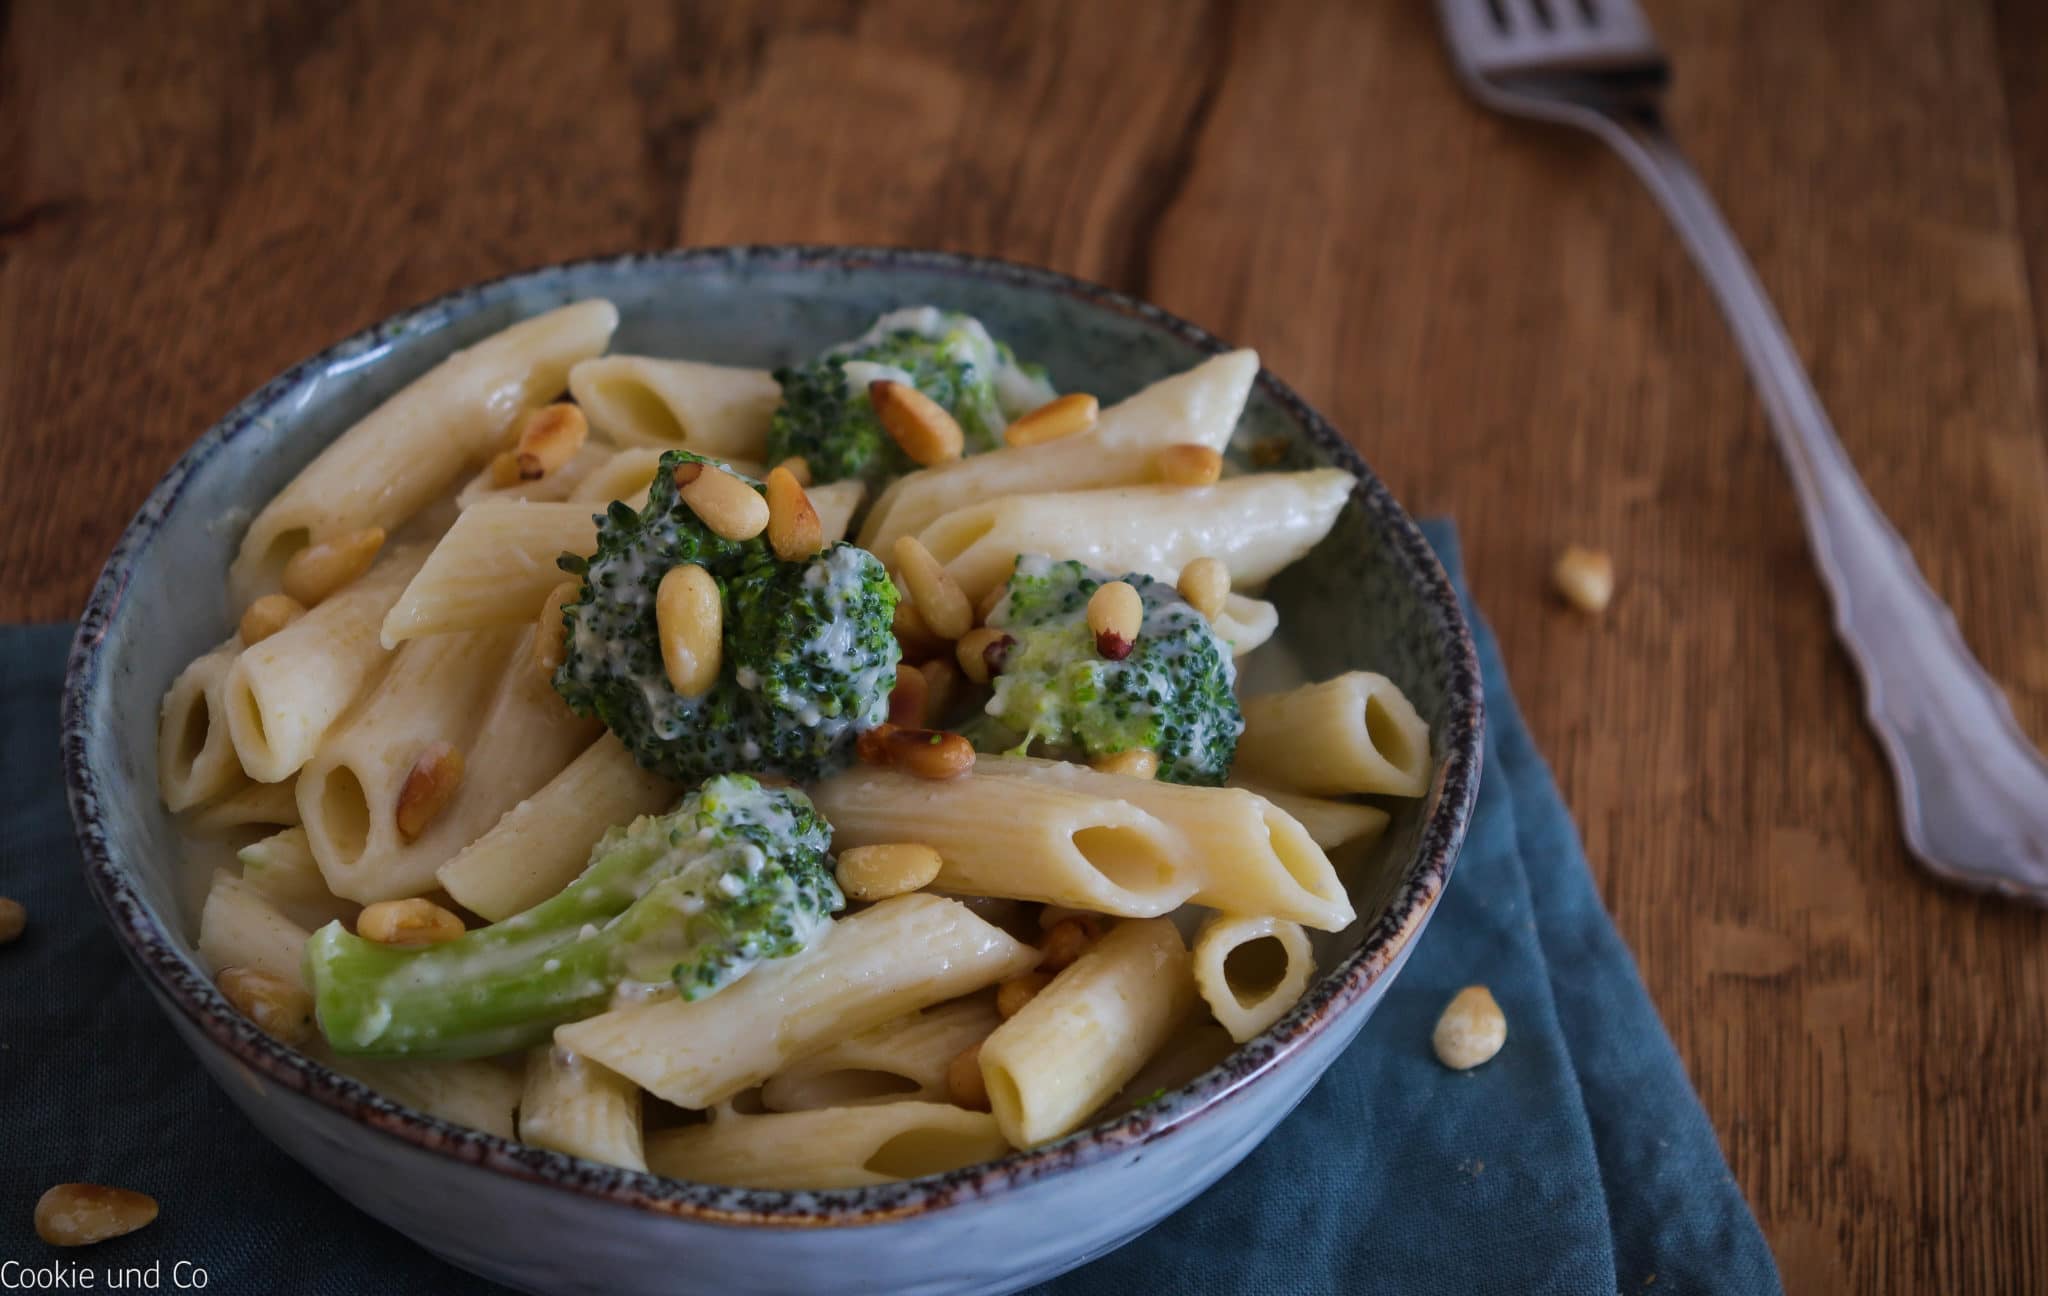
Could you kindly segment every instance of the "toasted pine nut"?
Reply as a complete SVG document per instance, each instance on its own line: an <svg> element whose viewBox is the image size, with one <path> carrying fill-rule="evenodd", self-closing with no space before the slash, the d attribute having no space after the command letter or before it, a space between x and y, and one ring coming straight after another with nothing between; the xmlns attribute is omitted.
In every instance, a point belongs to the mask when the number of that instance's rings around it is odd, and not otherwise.
<svg viewBox="0 0 2048 1296"><path fill-rule="evenodd" d="M304 615L307 609L291 596L279 592L259 597L246 609L239 622L239 633L245 648L261 642Z"/></svg>
<svg viewBox="0 0 2048 1296"><path fill-rule="evenodd" d="M1253 443L1248 455L1256 467L1273 467L1285 461L1290 449L1290 443L1286 437L1277 435L1263 437Z"/></svg>
<svg viewBox="0 0 2048 1296"><path fill-rule="evenodd" d="M26 909L20 902L8 897L0 897L0 945L10 944L20 937L26 926Z"/></svg>
<svg viewBox="0 0 2048 1296"><path fill-rule="evenodd" d="M868 391L873 408L884 427L912 461L920 466L928 466L962 457L965 436L953 415L914 386L884 379L869 383Z"/></svg>
<svg viewBox="0 0 2048 1296"><path fill-rule="evenodd" d="M155 1199L140 1192L88 1183L62 1183L49 1188L38 1200L34 1213L35 1230L42 1241L53 1246L72 1247L89 1245L136 1231L156 1219L159 1208Z"/></svg>
<svg viewBox="0 0 2048 1296"><path fill-rule="evenodd" d="M999 984L996 1000L996 1007L1000 1017L1006 1020L1016 1015L1049 984L1052 978L1045 972L1033 971L1005 980Z"/></svg>
<svg viewBox="0 0 2048 1296"><path fill-rule="evenodd" d="M452 800L463 779L465 764L463 753L447 741L435 741L422 752L409 771L399 793L395 809L396 826L401 838L409 842L419 837Z"/></svg>
<svg viewBox="0 0 2048 1296"><path fill-rule="evenodd" d="M1505 1043L1507 1026L1504 1015L1486 985L1473 985L1464 988L1450 1001L1433 1030L1432 1044L1441 1063L1454 1070L1470 1070L1493 1058Z"/></svg>
<svg viewBox="0 0 2048 1296"><path fill-rule="evenodd" d="M1014 638L1002 630L984 626L972 630L960 638L956 646L956 656L960 671L977 684L988 684L994 674L999 673L1009 648L1015 644Z"/></svg>
<svg viewBox="0 0 2048 1296"><path fill-rule="evenodd" d="M536 666L551 677L566 660L567 629L563 616L564 606L577 595L580 586L572 580L560 583L551 590L543 605L537 621L533 649Z"/></svg>
<svg viewBox="0 0 2048 1296"><path fill-rule="evenodd" d="M1094 636L1098 653L1108 660L1122 660L1130 654L1142 627L1144 608L1142 599L1134 587L1121 579L1100 585L1091 596L1086 609L1087 626Z"/></svg>
<svg viewBox="0 0 2048 1296"><path fill-rule="evenodd" d="M978 623L987 623L1009 593L1007 583L995 585L983 595L976 608L976 619Z"/></svg>
<svg viewBox="0 0 2048 1296"><path fill-rule="evenodd" d="M578 452L587 440L589 429L585 414L578 406L561 401L527 413L519 426L515 452L520 480L536 480L560 467Z"/></svg>
<svg viewBox="0 0 2048 1296"><path fill-rule="evenodd" d="M1087 928L1099 931L1100 918L1093 911L1050 903L1040 905L1038 916L1038 926L1041 932L1049 931L1062 922L1077 921Z"/></svg>
<svg viewBox="0 0 2048 1296"><path fill-rule="evenodd" d="M493 488L503 490L519 484L522 478L519 456L515 450L504 450L493 456L489 464L490 484Z"/></svg>
<svg viewBox="0 0 2048 1296"><path fill-rule="evenodd" d="M1133 748L1096 758L1090 763L1099 772L1147 779L1156 778L1159 763L1158 756L1153 750L1142 748Z"/></svg>
<svg viewBox="0 0 2048 1296"><path fill-rule="evenodd" d="M942 864L940 854L930 846L914 843L890 843L851 848L839 854L836 879L850 900L873 901L918 890L929 885L939 874Z"/></svg>
<svg viewBox="0 0 2048 1296"><path fill-rule="evenodd" d="M1055 974L1071 965L1099 938L1100 930L1093 922L1078 918L1069 918L1058 923L1046 931L1040 946L1042 953L1038 969Z"/></svg>
<svg viewBox="0 0 2048 1296"><path fill-rule="evenodd" d="M947 643L932 632L912 600L899 592L899 599L893 616L892 629L906 661L921 662L944 652Z"/></svg>
<svg viewBox="0 0 2048 1296"><path fill-rule="evenodd" d="M947 1068L946 1079L949 1099L956 1106L973 1111L989 1111L991 1106L985 1080L979 1062L982 1043L977 1042L951 1060Z"/></svg>
<svg viewBox="0 0 2048 1296"><path fill-rule="evenodd" d="M1167 484L1186 486L1201 486L1215 483L1221 476L1222 460L1219 452L1207 446L1191 443L1180 443L1162 447L1155 456L1154 465L1159 478Z"/></svg>
<svg viewBox="0 0 2048 1296"><path fill-rule="evenodd" d="M921 724L936 725L946 719L960 684L960 671L954 660L944 655L925 662L918 668L926 680L926 691Z"/></svg>
<svg viewBox="0 0 2048 1296"><path fill-rule="evenodd" d="M387 537L383 527L370 527L307 546L291 556L284 567L281 581L283 592L308 609L356 579L369 569Z"/></svg>
<svg viewBox="0 0 2048 1296"><path fill-rule="evenodd" d="M900 727L913 728L924 727L930 685L927 677L919 668L899 662L896 671L896 682L889 699L889 722Z"/></svg>
<svg viewBox="0 0 2048 1296"><path fill-rule="evenodd" d="M950 779L968 771L975 762L975 752L971 743L962 735L941 730L896 728L887 738L890 765L930 781Z"/></svg>
<svg viewBox="0 0 2048 1296"><path fill-rule="evenodd" d="M974 627L974 608L957 582L915 536L905 535L896 539L893 551L897 567L925 624L940 638L957 641Z"/></svg>
<svg viewBox="0 0 2048 1296"><path fill-rule="evenodd" d="M813 484L813 474L806 457L793 455L780 462L776 467L788 471L800 485L807 488Z"/></svg>
<svg viewBox="0 0 2048 1296"><path fill-rule="evenodd" d="M770 544L777 557L785 561L797 561L815 554L824 547L822 522L802 484L788 468L778 466L768 474L765 485L768 513L767 532Z"/></svg>
<svg viewBox="0 0 2048 1296"><path fill-rule="evenodd" d="M892 762L891 738L900 729L896 724L885 723L860 732L857 736L855 748L857 758L864 764L880 767L888 767Z"/></svg>
<svg viewBox="0 0 2048 1296"><path fill-rule="evenodd" d="M1184 567L1177 583L1177 589L1184 599L1207 619L1213 622L1221 612L1231 588L1231 577L1227 565L1217 558L1206 556L1196 558Z"/></svg>
<svg viewBox="0 0 2048 1296"><path fill-rule="evenodd" d="M1571 544L1559 557L1553 570L1553 583L1563 598L1582 613L1597 614L1605 610L1611 599L1614 583L1614 571L1611 557L1604 551L1589 549Z"/></svg>
<svg viewBox="0 0 2048 1296"><path fill-rule="evenodd" d="M758 536L768 525L770 510L762 495L732 473L716 468L701 470L690 482L682 482L683 467L676 470L680 497L706 526L724 539L740 543Z"/></svg>
<svg viewBox="0 0 2048 1296"><path fill-rule="evenodd" d="M1059 397L1027 413L1008 426L1005 433L1005 444L1012 446L1028 446L1060 439L1086 430L1096 423L1099 413L1099 402L1094 395L1074 393Z"/></svg>
<svg viewBox="0 0 2048 1296"><path fill-rule="evenodd" d="M287 1044L299 1044L311 1036L313 1024L313 1001L306 991L283 978L256 968L232 966L221 969L216 978L217 985L232 1005L267 1034Z"/></svg>
<svg viewBox="0 0 2048 1296"><path fill-rule="evenodd" d="M357 917L356 930L361 938L381 944L412 947L436 944L460 938L465 930L461 919L451 911L430 900L415 897L401 900L375 902L365 907Z"/></svg>
<svg viewBox="0 0 2048 1296"><path fill-rule="evenodd" d="M657 588L656 619L665 673L672 687L683 697L700 697L714 685L722 665L723 607L717 583L707 570L695 564L684 564L669 569Z"/></svg>

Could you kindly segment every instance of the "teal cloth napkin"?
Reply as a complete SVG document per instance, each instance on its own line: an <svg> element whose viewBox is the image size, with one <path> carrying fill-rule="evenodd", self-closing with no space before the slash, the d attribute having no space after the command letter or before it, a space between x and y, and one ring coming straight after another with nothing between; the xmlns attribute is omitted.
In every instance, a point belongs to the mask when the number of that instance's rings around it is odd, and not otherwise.
<svg viewBox="0 0 2048 1296"><path fill-rule="evenodd" d="M1148 1235L1039 1289L1060 1296L1156 1293L1778 1293L1775 1266L1626 950L1600 903L1567 813L1515 707L1493 638L1469 607L1485 678L1490 733L1477 815L1451 885L1416 952L1357 1041L1288 1119L1236 1170ZM268 1144L203 1076L125 962L83 885L57 769L57 704L69 627L0 627L0 891L25 903L31 926L0 958L0 1260L98 1269L159 1263L165 1289L179 1260L205 1268L211 1293L448 1293L501 1290L455 1270L354 1210ZM45 1186L65 1180L101 1181L152 1193L163 1214L148 1229L85 1252L56 1253L33 1236L32 1205ZM1489 984L1510 1022L1503 1053L1475 1072L1454 1075L1435 1062L1429 1042L1436 1015L1460 986ZM1432 523L1431 540L1457 577L1455 533Z"/></svg>

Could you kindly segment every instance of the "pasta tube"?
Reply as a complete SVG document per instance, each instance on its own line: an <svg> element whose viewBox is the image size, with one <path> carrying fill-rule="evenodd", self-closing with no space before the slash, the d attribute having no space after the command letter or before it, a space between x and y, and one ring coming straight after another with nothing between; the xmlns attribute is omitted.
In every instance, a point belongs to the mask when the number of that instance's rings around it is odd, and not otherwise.
<svg viewBox="0 0 2048 1296"><path fill-rule="evenodd" d="M1278 626L1278 610L1272 603L1235 593L1227 596L1222 610L1212 624L1217 634L1229 647L1233 657L1242 657L1266 642L1276 633Z"/></svg>
<svg viewBox="0 0 2048 1296"><path fill-rule="evenodd" d="M378 641L378 626L426 555L426 549L408 547L388 553L367 573L296 620L241 654L223 685L228 730L242 766L254 779L277 783L295 774L391 655Z"/></svg>
<svg viewBox="0 0 2048 1296"><path fill-rule="evenodd" d="M611 355L579 362L569 373L569 388L595 429L619 445L685 449L716 458L742 457L758 461L763 457L773 415L781 400L781 387L767 371L695 362L626 355Z"/></svg>
<svg viewBox="0 0 2048 1296"><path fill-rule="evenodd" d="M1053 442L1005 448L936 465L906 475L882 493L864 525L860 543L874 553L888 554L897 537L917 534L949 512L1003 496L1138 485L1151 480L1155 453L1169 444L1192 443L1220 451L1227 446L1260 366L1256 352L1242 350L1211 358L1186 371L1152 384L1102 411L1094 428Z"/></svg>
<svg viewBox="0 0 2048 1296"><path fill-rule="evenodd" d="M389 609L381 624L382 643L388 648L417 637L535 621L551 589L569 578L555 563L565 553L588 557L596 548L597 522L590 505L578 502L538 503L505 499L483 501L463 511Z"/></svg>
<svg viewBox="0 0 2048 1296"><path fill-rule="evenodd" d="M986 1039L980 1051L980 1065L996 1121L1012 1146L1025 1149L1073 1131L1112 1098L1169 1039L1195 1004L1196 993L1189 954L1171 920L1123 921Z"/></svg>
<svg viewBox="0 0 2048 1296"><path fill-rule="evenodd" d="M812 800L834 826L836 849L892 842L921 842L939 852L943 864L935 887L955 893L1018 898L1131 917L1155 917L1190 902L1247 913L1267 913L1333 932L1353 922L1355 913L1327 857L1300 824L1268 801L1240 789L1194 787L1104 773L1064 762L983 755L965 775L938 784L892 769L859 766L816 785Z"/></svg>
<svg viewBox="0 0 2048 1296"><path fill-rule="evenodd" d="M491 1061L440 1061L434 1062L378 1061L353 1057L336 1057L317 1039L306 1051L334 1069L357 1080L395 1102L449 1122L509 1139L516 1137L514 1115L522 1095L522 1074Z"/></svg>
<svg viewBox="0 0 2048 1296"><path fill-rule="evenodd" d="M886 900L838 921L806 953L756 969L716 995L693 1001L670 999L630 1005L556 1028L556 1044L609 1067L665 1100L683 1107L705 1108L769 1078L789 1062L931 1004L968 994L1033 967L1039 953L983 921L957 902L924 893L913 893Z"/></svg>
<svg viewBox="0 0 2048 1296"><path fill-rule="evenodd" d="M826 1189L856 1187L944 1173L1004 1156L1010 1150L992 1116L947 1105L915 1100L887 1104L723 1119L662 1133L648 1140L648 1167L660 1175L699 1182L765 1189Z"/></svg>
<svg viewBox="0 0 2048 1296"><path fill-rule="evenodd" d="M1355 843L1369 845L1383 834L1390 820L1388 813L1380 808L1353 802L1278 791L1254 781L1234 777L1231 783L1267 800L1299 822L1318 846L1327 852Z"/></svg>
<svg viewBox="0 0 2048 1296"><path fill-rule="evenodd" d="M293 780L276 783L245 782L238 790L199 808L190 816L189 825L196 833L233 835L235 829L268 827L283 828L295 825L299 820Z"/></svg>
<svg viewBox="0 0 2048 1296"><path fill-rule="evenodd" d="M290 919L308 930L334 920L352 918L357 907L331 895L316 863L302 827L290 827L243 848L236 853L245 885L254 889Z"/></svg>
<svg viewBox="0 0 2048 1296"><path fill-rule="evenodd" d="M807 488L814 509L819 516L824 544L833 544L845 538L852 519L866 494L866 485L856 478Z"/></svg>
<svg viewBox="0 0 2048 1296"><path fill-rule="evenodd" d="M488 463L457 493L454 501L458 509L467 509L487 500L522 500L532 502L558 502L568 499L593 474L609 465L616 456L610 447L592 441L584 443L566 463L534 480L516 482L508 486L495 485L495 468Z"/></svg>
<svg viewBox="0 0 2048 1296"><path fill-rule="evenodd" d="M178 812L246 785L249 779L235 753L227 722L226 681L242 648L238 636L191 662L173 682L161 704L158 750L158 781L160 794L168 810Z"/></svg>
<svg viewBox="0 0 2048 1296"><path fill-rule="evenodd" d="M608 301L589 299L521 322L454 354L391 397L331 444L254 518L230 571L230 589L241 606L275 584L285 562L300 546L376 525L390 532L454 484L463 471L498 447L518 413L560 394L573 364L603 351L618 321L617 309Z"/></svg>
<svg viewBox="0 0 2048 1296"><path fill-rule="evenodd" d="M639 1091L629 1082L606 1069L560 1049L544 1046L529 1051L518 1117L518 1136L524 1143L635 1170L646 1170L642 1144L642 1117Z"/></svg>
<svg viewBox="0 0 2048 1296"><path fill-rule="evenodd" d="M202 909L197 946L200 961L212 975L230 966L250 968L274 975L304 990L303 955L309 933L253 885L223 870L216 870Z"/></svg>
<svg viewBox="0 0 2048 1296"><path fill-rule="evenodd" d="M1001 1020L991 1002L980 996L930 1008L898 1019L798 1060L770 1078L762 1088L762 1101L769 1110L784 1112L914 1099L942 1102L947 1096L946 1071L955 1057L987 1036Z"/></svg>
<svg viewBox="0 0 2048 1296"><path fill-rule="evenodd" d="M1305 993L1315 970L1309 938L1299 925L1271 918L1215 914L1202 926L1195 940L1193 968L1196 985L1217 1021L1241 1044L1275 1023Z"/></svg>
<svg viewBox="0 0 2048 1296"><path fill-rule="evenodd" d="M1428 791L1432 770L1429 728L1399 688L1384 676L1357 670L1324 682L1306 685L1283 693L1250 698L1243 705L1245 727L1236 752L1236 770L1248 778L1293 792L1320 796L1371 793L1417 798Z"/></svg>
<svg viewBox="0 0 2048 1296"><path fill-rule="evenodd" d="M1235 586L1256 586L1307 554L1328 533L1356 483L1340 468L1304 472L1253 474L1202 487L1156 485L1002 497L951 511L929 524L918 537L971 597L977 598L1006 579L1016 555L1028 553L1081 561L1112 572L1137 571L1172 583L1183 566L1199 556L1213 556L1228 566Z"/></svg>

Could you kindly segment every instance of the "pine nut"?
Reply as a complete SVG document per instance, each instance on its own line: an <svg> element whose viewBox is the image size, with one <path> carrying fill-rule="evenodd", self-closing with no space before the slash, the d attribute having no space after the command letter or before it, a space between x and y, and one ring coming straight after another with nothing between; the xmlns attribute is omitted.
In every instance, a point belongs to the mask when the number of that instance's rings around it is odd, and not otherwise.
<svg viewBox="0 0 2048 1296"><path fill-rule="evenodd" d="M1022 974L999 983L996 999L996 1007L1000 1017L1006 1020L1016 1015L1049 984L1052 978L1048 973L1035 971Z"/></svg>
<svg viewBox="0 0 2048 1296"><path fill-rule="evenodd" d="M896 671L896 683L890 694L888 716L889 722L900 727L917 728L925 726L929 683L926 675L917 667L899 662Z"/></svg>
<svg viewBox="0 0 2048 1296"><path fill-rule="evenodd" d="M460 938L465 930L461 919L448 909L424 898L376 902L365 907L358 916L356 926L357 934L364 939L382 944L409 947L437 944Z"/></svg>
<svg viewBox="0 0 2048 1296"><path fill-rule="evenodd" d="M1159 762L1156 752L1143 748L1134 748L1095 758L1090 764L1095 770L1105 773L1145 779L1156 778Z"/></svg>
<svg viewBox="0 0 2048 1296"><path fill-rule="evenodd" d="M657 589L656 620L666 677L679 695L691 698L702 696L714 685L722 665L723 607L717 583L706 569L692 563L671 568L663 577Z"/></svg>
<svg viewBox="0 0 2048 1296"><path fill-rule="evenodd" d="M839 884L849 898L862 901L875 901L918 890L931 884L938 876L942 866L940 854L929 846L913 843L891 843L850 848L839 856L836 873Z"/></svg>
<svg viewBox="0 0 2048 1296"><path fill-rule="evenodd" d="M960 669L950 657L938 656L924 663L918 668L926 679L926 694L921 723L935 726L945 719L950 711L960 683Z"/></svg>
<svg viewBox="0 0 2048 1296"><path fill-rule="evenodd" d="M566 660L567 642L567 629L563 614L564 605L577 596L580 587L575 581L560 582L551 590L543 605L537 621L533 649L536 666L551 677Z"/></svg>
<svg viewBox="0 0 2048 1296"><path fill-rule="evenodd" d="M71 1247L90 1245L135 1231L154 1221L160 1208L154 1198L139 1192L89 1183L62 1183L49 1188L38 1200L34 1213L35 1230L42 1241L52 1246Z"/></svg>
<svg viewBox="0 0 2048 1296"><path fill-rule="evenodd" d="M1201 486L1215 483L1221 477L1222 459L1218 451L1200 444L1182 443L1162 447L1155 456L1155 469L1161 480L1168 484L1183 486Z"/></svg>
<svg viewBox="0 0 2048 1296"><path fill-rule="evenodd" d="M1448 1004L1433 1031L1432 1044L1440 1062L1453 1070L1470 1070L1492 1059L1505 1043L1507 1026L1504 1015L1486 985L1473 985L1462 989Z"/></svg>
<svg viewBox="0 0 2048 1296"><path fill-rule="evenodd" d="M522 478L519 456L514 450L505 450L494 455L489 464L489 483L495 489L507 489L519 484Z"/></svg>
<svg viewBox="0 0 2048 1296"><path fill-rule="evenodd" d="M857 757L862 763L879 767L888 767L892 762L891 738L899 730L899 726L886 722L858 734L855 747Z"/></svg>
<svg viewBox="0 0 2048 1296"><path fill-rule="evenodd" d="M387 536L382 527L371 527L307 546L291 556L284 567L281 583L284 592L308 609L368 571Z"/></svg>
<svg viewBox="0 0 2048 1296"><path fill-rule="evenodd" d="M797 561L814 555L824 547L822 522L803 486L794 473L779 465L768 474L765 485L768 513L767 532L770 545L777 557L785 561Z"/></svg>
<svg viewBox="0 0 2048 1296"><path fill-rule="evenodd" d="M991 1106L985 1080L979 1062L982 1043L977 1042L951 1060L947 1068L946 1077L948 1096L953 1105L972 1111L989 1111Z"/></svg>
<svg viewBox="0 0 2048 1296"><path fill-rule="evenodd" d="M743 542L761 534L768 524L770 511L762 495L735 475L721 469L705 469L700 465L683 465L700 467L700 471L686 483L682 481L683 468L676 469L680 497L706 526L719 536L730 541Z"/></svg>
<svg viewBox="0 0 2048 1296"><path fill-rule="evenodd" d="M1254 466L1264 468L1277 466L1286 459L1291 448L1290 443L1285 436L1273 435L1261 438L1254 442L1249 452L1249 456Z"/></svg>
<svg viewBox="0 0 2048 1296"><path fill-rule="evenodd" d="M967 772L974 763L975 753L971 743L961 735L941 730L897 728L887 738L890 764L918 777L933 780L951 779Z"/></svg>
<svg viewBox="0 0 2048 1296"><path fill-rule="evenodd" d="M956 657L961 672L974 683L985 685L989 683L993 675L1000 673L1009 650L1015 643L1014 638L1002 630L985 626L974 629L960 638L956 646Z"/></svg>
<svg viewBox="0 0 2048 1296"><path fill-rule="evenodd" d="M920 615L929 629L941 639L957 641L974 627L974 607L957 582L915 536L903 535L896 540L893 551L896 563Z"/></svg>
<svg viewBox="0 0 2048 1296"><path fill-rule="evenodd" d="M920 466L928 466L962 457L965 436L953 415L914 386L885 379L870 383L868 389L872 406L883 426L911 460Z"/></svg>
<svg viewBox="0 0 2048 1296"><path fill-rule="evenodd" d="M314 1017L313 1000L305 990L278 976L255 968L232 966L221 969L216 978L219 989L235 1008L267 1034L289 1046L301 1043L311 1036Z"/></svg>
<svg viewBox="0 0 2048 1296"><path fill-rule="evenodd" d="M1094 395L1075 393L1059 397L1031 411L1009 425L1005 433L1005 444L1012 446L1028 446L1057 440L1086 430L1096 424L1099 413L1099 402Z"/></svg>
<svg viewBox="0 0 2048 1296"><path fill-rule="evenodd" d="M1130 654L1141 629L1144 612L1143 602L1135 588L1125 581L1117 580L1102 584L1091 596L1086 609L1087 626L1094 636L1098 653L1108 660L1122 660Z"/></svg>
<svg viewBox="0 0 2048 1296"><path fill-rule="evenodd" d="M409 842L419 837L452 800L463 779L465 764L463 753L447 741L436 741L428 746L414 762L399 792L395 809L396 826L401 838Z"/></svg>
<svg viewBox="0 0 2048 1296"><path fill-rule="evenodd" d="M10 944L19 938L25 929L27 916L25 908L20 902L10 898L0 897L0 945Z"/></svg>
<svg viewBox="0 0 2048 1296"><path fill-rule="evenodd" d="M1098 939L1101 930L1091 921L1070 917L1058 923L1046 931L1040 946L1042 952L1038 969L1050 973L1056 973L1071 965Z"/></svg>
<svg viewBox="0 0 2048 1296"><path fill-rule="evenodd" d="M239 622L239 633L245 648L261 642L284 628L305 614L307 608L290 596L282 593L273 593L258 598L245 611Z"/></svg>
<svg viewBox="0 0 2048 1296"><path fill-rule="evenodd" d="M555 403L533 411L524 417L517 436L515 454L520 480L538 480L563 465L581 449L587 440L589 430L586 417L580 407L567 403Z"/></svg>
<svg viewBox="0 0 2048 1296"><path fill-rule="evenodd" d="M1579 611L1589 614L1597 614L1605 610L1611 600L1614 584L1613 559L1605 552L1571 544L1559 557L1553 570L1553 583L1562 597Z"/></svg>
<svg viewBox="0 0 2048 1296"><path fill-rule="evenodd" d="M777 468L787 470L801 486L808 488L814 481L812 471L806 458L802 456L790 456L778 464Z"/></svg>
<svg viewBox="0 0 2048 1296"><path fill-rule="evenodd" d="M892 619L892 630L897 639L904 660L916 662L927 660L944 652L947 643L933 633L911 599L899 591L899 599Z"/></svg>
<svg viewBox="0 0 2048 1296"><path fill-rule="evenodd" d="M1231 577L1227 565L1217 558L1205 556L1194 559L1181 572L1176 588L1182 597L1207 619L1213 622L1221 613L1231 588Z"/></svg>

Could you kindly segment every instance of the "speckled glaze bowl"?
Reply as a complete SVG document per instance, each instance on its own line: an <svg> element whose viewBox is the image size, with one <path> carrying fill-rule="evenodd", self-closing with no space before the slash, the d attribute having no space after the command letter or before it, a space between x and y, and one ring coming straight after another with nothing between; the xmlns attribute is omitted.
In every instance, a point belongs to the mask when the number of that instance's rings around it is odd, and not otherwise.
<svg viewBox="0 0 2048 1296"><path fill-rule="evenodd" d="M259 1033L229 1007L194 958L195 915L181 903L173 827L156 794L155 733L159 699L178 669L229 633L224 574L247 518L322 448L378 402L454 349L561 302L603 295L621 308L614 350L758 365L786 362L861 331L882 310L926 302L979 315L1023 355L1047 362L1058 387L1116 399L1225 347L1203 330L1129 297L1051 273L982 259L902 250L764 247L625 256L540 269L461 291L395 317L287 371L240 404L174 465L121 537L91 597L73 646L64 701L63 760L89 884L146 982L194 1053L265 1134L361 1208L456 1264L518 1288L545 1293L1000 1292L1057 1274L1132 1239L1238 1164L1354 1038L1412 949L1451 871L1474 801L1480 769L1482 697L1473 648L1448 581L1416 527L1340 435L1269 372L1260 374L1242 428L1243 439L1278 438L1290 467L1341 465L1359 482L1333 535L1270 590L1282 611L1280 640L1251 659L1275 686L1365 665L1397 680L1431 726L1435 775L1427 797L1403 805L1373 856L1349 873L1360 922L1318 945L1322 976L1284 1019L1182 1090L1046 1146L943 1176L865 1189L807 1193L736 1190L623 1171L466 1130L402 1107Z"/></svg>

